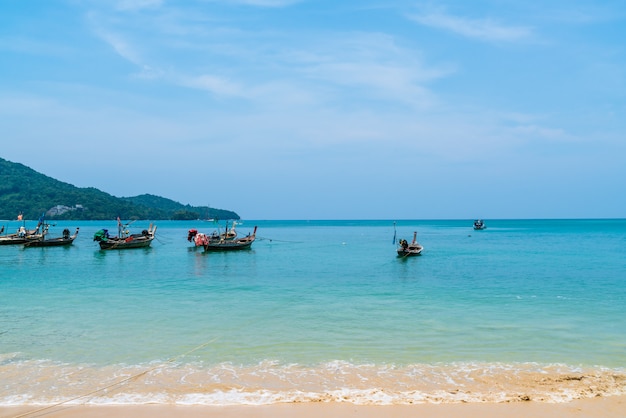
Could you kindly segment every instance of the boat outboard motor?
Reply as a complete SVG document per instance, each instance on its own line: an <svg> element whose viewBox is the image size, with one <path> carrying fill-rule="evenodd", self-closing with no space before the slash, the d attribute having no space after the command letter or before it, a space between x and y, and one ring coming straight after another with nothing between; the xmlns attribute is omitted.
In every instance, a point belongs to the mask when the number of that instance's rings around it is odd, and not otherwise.
<svg viewBox="0 0 626 418"><path fill-rule="evenodd" d="M106 229L101 229L94 234L93 241L107 241L107 240L109 237L108 230Z"/></svg>

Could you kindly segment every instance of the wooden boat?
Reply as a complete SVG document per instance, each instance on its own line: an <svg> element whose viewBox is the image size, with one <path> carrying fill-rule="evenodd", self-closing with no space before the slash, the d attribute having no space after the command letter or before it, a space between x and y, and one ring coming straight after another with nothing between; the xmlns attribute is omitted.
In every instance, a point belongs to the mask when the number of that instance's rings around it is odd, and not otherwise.
<svg viewBox="0 0 626 418"><path fill-rule="evenodd" d="M195 247L203 247L210 243L218 243L222 241L231 241L237 238L236 226L236 222L234 220L230 230L228 227L228 222L226 225L225 232L221 233L219 231L215 231L209 235L200 232L196 229L192 229L188 230L187 240L193 243Z"/></svg>
<svg viewBox="0 0 626 418"><path fill-rule="evenodd" d="M40 225L38 225L36 229L32 230L25 229L25 225L18 228L17 232L5 235L0 237L0 245L18 245L25 244L32 240L39 240L42 236L39 230Z"/></svg>
<svg viewBox="0 0 626 418"><path fill-rule="evenodd" d="M404 257L421 255L423 248L423 246L416 241L416 236L417 232L414 232L412 243L408 243L406 239L401 239L398 246L397 251L398 256Z"/></svg>
<svg viewBox="0 0 626 418"><path fill-rule="evenodd" d="M38 238L30 240L23 245L26 247L40 247L63 246L67 246L71 245L76 238L80 228L76 228L75 234L70 235L70 230L66 228L63 230L63 234L61 237L51 238L46 238L48 229L47 224L44 229L44 233Z"/></svg>
<svg viewBox="0 0 626 418"><path fill-rule="evenodd" d="M38 239L42 236L39 234L34 234L22 235L13 234L9 235L0 237L0 245L19 245L28 243L29 241Z"/></svg>
<svg viewBox="0 0 626 418"><path fill-rule="evenodd" d="M253 233L246 236L247 237L230 239L224 238L215 240L211 239L209 240L203 245L205 252L210 252L233 251L250 249L251 245L256 240L256 234L257 228L255 225Z"/></svg>
<svg viewBox="0 0 626 418"><path fill-rule="evenodd" d="M473 226L474 230L481 230L486 229L486 226L483 220L479 219L477 219L476 221L475 219Z"/></svg>
<svg viewBox="0 0 626 418"><path fill-rule="evenodd" d="M139 248L144 248L150 246L155 237L156 227L151 224L147 230L144 229L140 234L131 234L126 227L130 224L122 225L118 217L118 232L117 236L110 236L107 229L101 229L94 234L93 240L98 242L101 249L104 250L115 250Z"/></svg>

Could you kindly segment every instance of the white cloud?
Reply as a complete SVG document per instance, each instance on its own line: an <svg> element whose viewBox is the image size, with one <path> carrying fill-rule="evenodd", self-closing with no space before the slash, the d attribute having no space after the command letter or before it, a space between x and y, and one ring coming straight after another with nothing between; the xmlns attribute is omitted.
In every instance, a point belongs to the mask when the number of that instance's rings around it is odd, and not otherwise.
<svg viewBox="0 0 626 418"><path fill-rule="evenodd" d="M312 66L306 70L310 76L321 78L332 83L353 89L352 94L363 95L372 99L379 99L399 101L408 104L423 106L435 101L428 89L418 83L416 79L419 75L417 69L399 64L389 64L385 65L374 62L344 61L346 62L339 62L322 63Z"/></svg>
<svg viewBox="0 0 626 418"><path fill-rule="evenodd" d="M424 14L414 14L409 16L410 19L424 25L450 31L468 37L488 41L511 42L525 40L531 38L533 33L531 28L520 26L506 26L490 19L473 19L458 17L438 12Z"/></svg>
<svg viewBox="0 0 626 418"><path fill-rule="evenodd" d="M333 33L310 41L305 47L306 53L284 54L280 56L283 61L281 65L293 68L292 72L295 77L303 76L313 83L324 88L330 94L334 93L348 99L357 100L365 98L369 100L382 101L414 106L429 106L436 100L428 88L429 83L452 74L453 70L447 66L425 66L418 51L401 46L390 36L378 34L355 33L351 34Z"/></svg>
<svg viewBox="0 0 626 418"><path fill-rule="evenodd" d="M212 24L213 19L206 15L167 11L142 17L134 16L131 21L120 15L97 15L91 12L90 19L96 35L113 48L117 54L140 69L135 78L157 79L177 85L206 91L223 98L243 98L260 103L288 106L326 100L330 102L366 99L419 107L430 106L437 100L428 88L428 83L450 75L453 71L448 67L425 66L418 52L407 45L399 45L395 37L382 33L328 31L316 32L245 31L230 27L226 30ZM141 27L128 36L132 24ZM287 4L263 0L263 4ZM189 26L202 29L189 32ZM171 31L172 27L188 29Z"/></svg>
<svg viewBox="0 0 626 418"><path fill-rule="evenodd" d="M97 28L96 31L97 36L105 42L119 55L124 59L139 67L145 67L138 53L135 49L125 38L118 34L110 31L107 31L101 28Z"/></svg>
<svg viewBox="0 0 626 418"><path fill-rule="evenodd" d="M573 140L578 140L578 138L573 137L569 135L562 129L557 129L544 127L536 125L520 125L513 130L523 137L538 138L552 141L563 142L569 142Z"/></svg>
<svg viewBox="0 0 626 418"><path fill-rule="evenodd" d="M198 76L186 76L179 79L179 85L208 91L218 96L241 97L246 97L245 88L240 84L224 78L213 75L206 74Z"/></svg>

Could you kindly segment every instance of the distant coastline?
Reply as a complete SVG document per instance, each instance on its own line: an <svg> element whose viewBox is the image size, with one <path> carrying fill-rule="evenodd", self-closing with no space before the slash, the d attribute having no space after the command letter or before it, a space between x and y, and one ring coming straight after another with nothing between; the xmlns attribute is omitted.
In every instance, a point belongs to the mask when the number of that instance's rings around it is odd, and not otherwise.
<svg viewBox="0 0 626 418"><path fill-rule="evenodd" d="M239 220L239 215L231 210L212 208L208 206L193 206L155 195L147 194L131 197L117 197L92 187L82 188L51 178L22 164L8 161L0 158L0 219L16 220L20 214L23 219L39 220L42 215L51 220L103 220L119 218L133 220L143 219L162 220L230 219Z"/></svg>

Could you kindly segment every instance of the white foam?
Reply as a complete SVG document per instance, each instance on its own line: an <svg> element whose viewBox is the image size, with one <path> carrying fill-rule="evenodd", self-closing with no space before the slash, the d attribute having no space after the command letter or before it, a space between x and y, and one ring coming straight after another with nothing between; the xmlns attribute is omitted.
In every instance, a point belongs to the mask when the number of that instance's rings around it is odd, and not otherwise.
<svg viewBox="0 0 626 418"><path fill-rule="evenodd" d="M228 363L214 365L192 364L167 365L162 363L98 367L62 364L46 361L19 361L0 365L0 387L11 387L11 393L0 393L0 405L9 406L49 404L71 400L72 404L122 405L145 404L216 405L264 405L288 402L345 402L363 405L469 402L498 402L528 399L546 402L566 402L580 398L626 394L626 373L623 369L589 368L559 364L515 363L468 363L395 365L355 364L344 361L332 361L314 367L268 361L248 366L239 366Z"/></svg>

